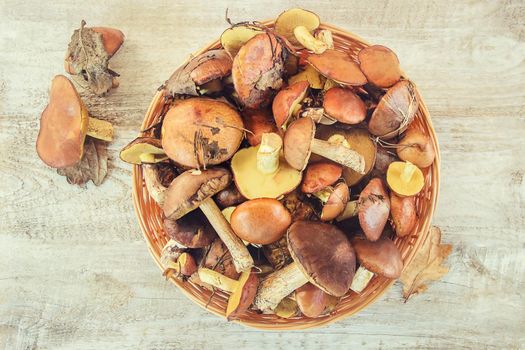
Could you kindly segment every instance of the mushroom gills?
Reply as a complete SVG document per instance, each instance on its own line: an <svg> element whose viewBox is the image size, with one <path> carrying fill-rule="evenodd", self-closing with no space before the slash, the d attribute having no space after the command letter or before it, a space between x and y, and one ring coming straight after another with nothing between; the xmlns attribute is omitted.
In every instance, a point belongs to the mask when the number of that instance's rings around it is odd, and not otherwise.
<svg viewBox="0 0 525 350"><path fill-rule="evenodd" d="M86 134L94 138L109 142L113 140L114 130L112 125L110 122L90 117L88 117L88 124Z"/></svg>

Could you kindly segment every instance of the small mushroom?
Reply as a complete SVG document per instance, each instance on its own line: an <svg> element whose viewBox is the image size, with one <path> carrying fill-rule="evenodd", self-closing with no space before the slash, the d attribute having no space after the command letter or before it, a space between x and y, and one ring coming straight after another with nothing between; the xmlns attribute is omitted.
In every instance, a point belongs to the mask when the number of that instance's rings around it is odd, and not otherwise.
<svg viewBox="0 0 525 350"><path fill-rule="evenodd" d="M263 245L262 250L265 257L275 270L278 270L291 263L292 259L287 247L287 243L286 236L282 236L280 239L272 243L265 245Z"/></svg>
<svg viewBox="0 0 525 350"><path fill-rule="evenodd" d="M416 89L412 82L405 80L401 80L389 89L379 102L372 115L369 121L368 126L369 131L374 135L382 139L387 140L397 136L407 129L407 128L413 120L418 109L418 100L416 94Z"/></svg>
<svg viewBox="0 0 525 350"><path fill-rule="evenodd" d="M274 133L278 132L278 129L269 110L265 109L259 110L245 109L242 113L245 128L249 131L246 135L247 140L251 146L256 146L260 144L264 133Z"/></svg>
<svg viewBox="0 0 525 350"><path fill-rule="evenodd" d="M272 104L273 117L278 128L285 128L291 116L297 112L300 107L300 103L304 98L308 92L309 84L307 81L299 81L279 91L275 97Z"/></svg>
<svg viewBox="0 0 525 350"><path fill-rule="evenodd" d="M296 301L289 297L286 297L278 304L274 311L275 315L279 317L287 319L293 317L297 315L299 311L299 308Z"/></svg>
<svg viewBox="0 0 525 350"><path fill-rule="evenodd" d="M192 168L206 168L206 166L219 164L231 158L238 149L243 138L243 123L239 114L235 109L225 102L204 98L192 98L179 102L167 112L162 125L162 146L168 157L180 165Z"/></svg>
<svg viewBox="0 0 525 350"><path fill-rule="evenodd" d="M335 87L328 90L325 94L323 102L323 105L325 113L332 118L342 123L351 124L357 124L363 121L366 117L367 110L364 102L353 92L351 90L339 87Z"/></svg>
<svg viewBox="0 0 525 350"><path fill-rule="evenodd" d="M330 143L342 145L353 150L362 155L365 163L364 175L349 168L343 168L343 172L342 175L348 186L353 186L363 179L364 177L370 173L374 166L376 157L376 143L371 138L371 136L366 129L355 128L347 130L336 129L335 127L321 126L316 133L316 137L322 140L326 140Z"/></svg>
<svg viewBox="0 0 525 350"><path fill-rule="evenodd" d="M332 144L328 142L314 138L315 132L315 124L313 120L309 118L300 118L289 125L284 137L284 155L288 163L294 168L301 171L306 167L311 153L315 153L342 165L351 168L360 173L364 172L365 163L363 156L356 152L343 146Z"/></svg>
<svg viewBox="0 0 525 350"><path fill-rule="evenodd" d="M162 145L160 140L150 137L138 137L125 146L120 152L120 159L125 162L132 164L146 164L157 163L168 159L168 158L162 148Z"/></svg>
<svg viewBox="0 0 525 350"><path fill-rule="evenodd" d="M361 192L358 201L349 202L342 214L337 217L337 221L341 221L353 216L358 215L360 225L368 240L375 241L379 239L388 220L390 209L390 201L382 180L378 178L373 178Z"/></svg>
<svg viewBox="0 0 525 350"><path fill-rule="evenodd" d="M283 84L284 66L286 52L276 36L268 32L256 35L243 45L233 60L232 75L235 90L239 100L244 107L257 109L264 105L268 104L273 92L278 90Z"/></svg>
<svg viewBox="0 0 525 350"><path fill-rule="evenodd" d="M197 265L192 255L187 252L183 252L176 261L170 260L165 264L165 269L163 275L168 279L174 276L177 277L179 276L188 277L197 271Z"/></svg>
<svg viewBox="0 0 525 350"><path fill-rule="evenodd" d="M247 200L238 190L236 186L232 183L231 185L220 191L215 195L215 200L218 206L222 208L230 207L235 206Z"/></svg>
<svg viewBox="0 0 525 350"><path fill-rule="evenodd" d="M308 81L310 88L315 89L322 89L325 84L325 78L321 75L319 73L315 68L308 63L303 70L295 75L289 78L288 81L289 85L292 85L298 82L303 81Z"/></svg>
<svg viewBox="0 0 525 350"><path fill-rule="evenodd" d="M321 315L325 309L327 305L329 295L319 288L314 285L310 283L306 283L295 291L295 298L298 306L304 316L308 317L313 318L317 317Z"/></svg>
<svg viewBox="0 0 525 350"><path fill-rule="evenodd" d="M415 198L414 196L408 197L400 197L392 192L390 196L391 210L391 215L397 237L403 237L409 235L417 224L417 214Z"/></svg>
<svg viewBox="0 0 525 350"><path fill-rule="evenodd" d="M407 130L399 142L396 148L397 154L401 160L408 161L420 168L425 168L433 164L435 156L435 152L431 142L430 138L421 131L412 127L411 129Z"/></svg>
<svg viewBox="0 0 525 350"><path fill-rule="evenodd" d="M326 223L307 221L296 221L289 227L287 235L288 247L294 262L287 266L271 274L261 282L254 303L259 310L274 310L282 299L306 283L310 282L328 294L336 296L342 296L348 291L355 272L356 263L354 249L344 233L334 226Z"/></svg>
<svg viewBox="0 0 525 350"><path fill-rule="evenodd" d="M178 172L170 164L164 163L158 163L156 164L143 164L142 168L144 179L145 184L149 194L154 201L160 206L162 206L164 202L165 197L165 193L169 185L178 174Z"/></svg>
<svg viewBox="0 0 525 350"><path fill-rule="evenodd" d="M388 278L395 279L400 277L403 267L403 263L401 255L397 247L390 239L384 237L374 242L358 238L352 240L356 255L360 265L355 275L350 288L357 293L361 293L368 284L374 274Z"/></svg>
<svg viewBox="0 0 525 350"><path fill-rule="evenodd" d="M245 241L255 244L270 244L280 239L285 233L292 221L290 213L278 200L270 198L259 198L251 200L245 202L236 207L231 217L231 226L236 235Z"/></svg>
<svg viewBox="0 0 525 350"><path fill-rule="evenodd" d="M422 189L424 187L425 181L423 173L418 167L407 161L405 162L396 161L391 163L388 168L386 177L388 185L393 192L400 196L413 196L419 193Z"/></svg>
<svg viewBox="0 0 525 350"><path fill-rule="evenodd" d="M225 245L221 240L222 239L216 238L212 243L207 250L203 259L202 263L202 267L214 270L221 274L233 279L238 279L240 275L237 271L235 266L233 262L233 258Z"/></svg>
<svg viewBox="0 0 525 350"><path fill-rule="evenodd" d="M217 236L215 231L201 211L197 211L195 210L176 220L165 218L163 224L164 230L169 237L177 242L182 246L189 248L202 248L211 244Z"/></svg>
<svg viewBox="0 0 525 350"><path fill-rule="evenodd" d="M83 153L84 143L86 135L106 141L111 141L113 137L113 126L108 122L91 118L76 89L69 79L62 75L56 75L52 81L48 104L41 115L39 132L36 143L37 153L44 163L54 168L64 168L73 166L81 160Z"/></svg>
<svg viewBox="0 0 525 350"><path fill-rule="evenodd" d="M328 186L333 184L341 177L343 169L341 165L328 161L319 161L321 162L310 163L306 168L305 173L303 177L303 182L301 188L302 192L307 193L314 193L319 191Z"/></svg>
<svg viewBox="0 0 525 350"><path fill-rule="evenodd" d="M345 86L361 86L367 83L367 79L360 69L357 63L353 61L347 53L332 49L328 49L321 54L312 54L307 57L307 62L310 64L325 77Z"/></svg>
<svg viewBox="0 0 525 350"><path fill-rule="evenodd" d="M199 207L228 249L232 256L234 264L239 272L250 269L253 265L253 260L246 247L240 239L235 234L217 206L211 197L219 191L225 188L231 181L231 175L229 171L223 168L215 168L203 171L186 171L173 180L166 192L163 208L164 213L167 218L176 220Z"/></svg>
<svg viewBox="0 0 525 350"><path fill-rule="evenodd" d="M313 12L298 8L292 8L280 14L276 20L275 25L275 31L287 39L292 45L300 47L302 42L298 41L294 33L295 28L302 26L310 34L319 27L320 23L319 16Z"/></svg>
<svg viewBox="0 0 525 350"><path fill-rule="evenodd" d="M214 49L203 53L193 58L188 62L177 69L165 83L164 87L171 96L178 96L183 95L198 96L217 89L217 87L210 89L212 85L219 83L218 89L222 88L219 80L231 74L232 66L232 59L225 50L219 49Z"/></svg>
<svg viewBox="0 0 525 350"><path fill-rule="evenodd" d="M320 191L314 193L314 196L321 200L322 206L320 217L321 221L330 221L336 218L344 211L349 200L349 195L350 195L348 186L343 182L338 182L334 187L330 186L326 187Z"/></svg>
<svg viewBox="0 0 525 350"><path fill-rule="evenodd" d="M370 83L382 88L387 88L393 85L399 81L401 77L401 71L398 58L395 53L388 48L380 45L374 45L362 49L358 54L358 59L360 63L360 68Z"/></svg>
<svg viewBox="0 0 525 350"><path fill-rule="evenodd" d="M240 277L237 281L227 277L213 270L204 268L199 268L198 273L200 280L208 284L224 291L230 293L226 311L226 316L228 320L237 319L247 310L252 303L257 291L259 280L257 274L247 271L242 272Z"/></svg>
<svg viewBox="0 0 525 350"><path fill-rule="evenodd" d="M294 190L301 183L301 172L294 169L282 158L280 151L282 142L278 134L263 134L261 145L254 147L244 148L238 151L233 157L231 162L231 166L234 177L235 183L241 194L248 199L263 198L278 198Z"/></svg>
<svg viewBox="0 0 525 350"><path fill-rule="evenodd" d="M328 45L323 41L313 36L311 32L306 27L302 26L296 26L293 31L295 39L303 46L310 51L316 54L321 54L328 49Z"/></svg>

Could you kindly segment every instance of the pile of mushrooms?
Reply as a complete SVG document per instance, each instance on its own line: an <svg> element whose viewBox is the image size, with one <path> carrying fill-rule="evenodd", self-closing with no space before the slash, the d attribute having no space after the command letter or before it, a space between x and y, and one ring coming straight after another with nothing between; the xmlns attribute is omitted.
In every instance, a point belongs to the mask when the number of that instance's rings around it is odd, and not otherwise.
<svg viewBox="0 0 525 350"><path fill-rule="evenodd" d="M141 166L146 190L163 210L165 235L170 239L162 254L166 276L230 294L226 312L227 319L241 319L249 312L275 313L279 317L323 317L334 311L341 297L356 298L374 277L397 279L403 268L403 260L393 238L417 234L417 195L424 187L427 169L434 161L434 151L428 135L411 125L419 108L414 84L402 76L397 57L389 48L377 45L361 49L356 58L352 52L334 48L331 31L320 29L319 16L303 9L292 9L280 14L273 30L258 23L234 24L221 35L222 47L198 55L179 68L162 87L167 107L153 126L121 150L120 158L124 161ZM171 169L171 177L166 175L166 169Z"/></svg>

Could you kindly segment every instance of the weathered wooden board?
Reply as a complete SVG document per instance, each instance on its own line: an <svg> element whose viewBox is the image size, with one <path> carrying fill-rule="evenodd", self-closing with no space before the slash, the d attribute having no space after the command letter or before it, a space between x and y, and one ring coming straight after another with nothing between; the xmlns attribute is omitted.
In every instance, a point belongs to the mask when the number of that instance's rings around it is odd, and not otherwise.
<svg viewBox="0 0 525 350"><path fill-rule="evenodd" d="M397 283L381 300L354 317L325 328L289 333L262 332L225 322L189 302L177 289L163 280L148 253L132 210L130 168L118 160L118 150L134 136L155 90L191 52L218 37L226 25L223 15L227 7L233 21L274 17L284 9L300 2L240 1L59 1L49 2L0 0L0 265L0 349L69 349L288 348L367 348L518 349L525 346L525 137L525 4L521 1L356 1L301 1L300 6L317 11L323 19L396 51L407 73L418 85L432 115L442 150L442 186L434 223L443 229L444 241L454 243L454 251L448 262L452 270L443 280L432 284L427 292L403 304L401 286ZM40 162L34 150L39 114L46 104L50 78L63 71L62 60L70 34L83 18L91 25L110 25L123 29L128 39L111 65L122 74L120 87L106 98L94 98L84 94L92 114L115 123L118 139L110 145L110 176L101 187L75 188Z"/></svg>

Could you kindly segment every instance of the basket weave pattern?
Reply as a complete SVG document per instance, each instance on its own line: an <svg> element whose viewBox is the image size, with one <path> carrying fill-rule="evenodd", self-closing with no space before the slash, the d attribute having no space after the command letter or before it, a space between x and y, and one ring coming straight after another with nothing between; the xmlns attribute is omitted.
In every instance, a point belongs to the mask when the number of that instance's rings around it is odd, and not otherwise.
<svg viewBox="0 0 525 350"><path fill-rule="evenodd" d="M297 317L286 319L280 318L272 314L261 314L250 310L243 314L238 322L255 328L271 330L280 330L303 329L322 326L351 315L361 310L376 300L392 285L394 281L386 278L375 276L360 295L351 291L344 296L331 314L317 318ZM417 206L418 222L411 235L401 238L396 238L395 242L401 253L405 267L411 262L415 254L428 234L430 223L436 203L439 189L439 171L440 155L437 140L428 111L418 92L419 108L415 118L411 125L421 130L431 138L433 146L436 151L436 157L432 166L423 170L425 178L425 186L416 199ZM167 243L168 239L163 229L163 222L162 211L156 203L149 195L144 182L141 166L134 166L132 179L133 183L133 201L138 220L149 247L150 253L161 270L160 257L163 246ZM193 283L172 279L182 292L192 300L212 313L224 317L229 294L218 291L214 293ZM369 45L359 37L327 24L322 24L320 29L328 29L332 31L335 47L340 50L347 50L355 60L360 49ZM166 108L164 95L163 91L158 91L149 107L142 125L142 131L155 123ZM211 49L220 47L221 42L217 41L200 50L196 55ZM273 27L273 21L262 22L269 27Z"/></svg>

